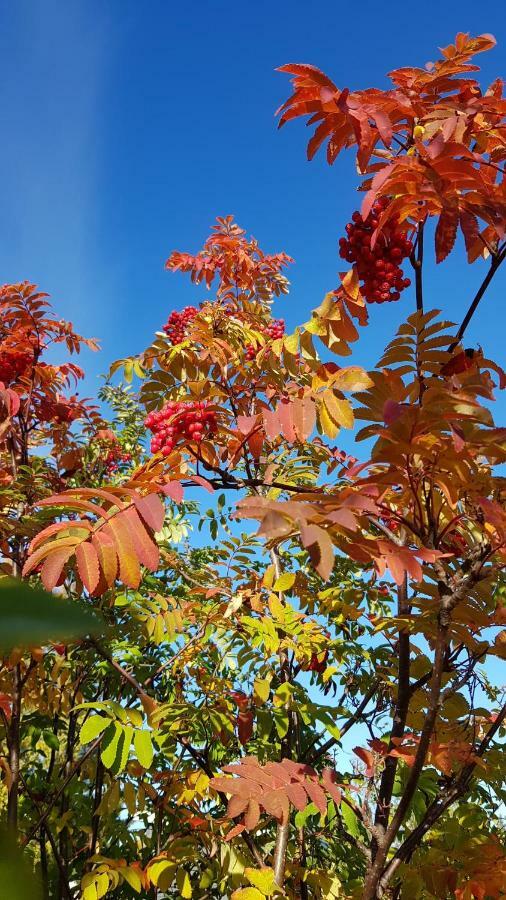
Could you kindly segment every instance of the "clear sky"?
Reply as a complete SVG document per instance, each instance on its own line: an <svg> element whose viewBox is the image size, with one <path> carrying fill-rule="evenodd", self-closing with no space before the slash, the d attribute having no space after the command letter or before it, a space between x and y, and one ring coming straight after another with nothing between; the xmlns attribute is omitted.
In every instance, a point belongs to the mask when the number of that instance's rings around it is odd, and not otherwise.
<svg viewBox="0 0 506 900"><path fill-rule="evenodd" d="M83 359L89 371L85 394L96 390L96 377L115 358L142 350L171 309L202 298L204 289L192 290L182 277L164 272L163 264L171 249L197 250L217 215L231 213L271 251L284 249L297 260L291 271L293 290L290 300L278 302L277 314L286 317L289 328L304 320L326 291L336 286L337 241L358 201L353 158L344 155L331 170L321 157L309 165L304 157L307 133L299 123L277 132L273 112L289 93L289 79L273 70L285 62L310 62L322 68L341 86L364 87L384 84L384 72L403 64L424 64L460 30L495 33L499 48L480 57L485 83L506 72L506 18L502 2L483 5L471 0L325 2L312 4L298 0L189 2L121 0L4 0L0 7L0 44L2 63L2 136L0 147L2 182L1 281L32 279L52 294L57 309L85 334L101 338L103 352ZM427 306L443 306L449 316L459 320L483 274L458 258L429 273ZM501 272L470 334L504 365L504 298L506 274ZM394 327L414 308L410 290L401 303L372 308L372 326L364 332L356 359L367 366L373 364Z"/></svg>

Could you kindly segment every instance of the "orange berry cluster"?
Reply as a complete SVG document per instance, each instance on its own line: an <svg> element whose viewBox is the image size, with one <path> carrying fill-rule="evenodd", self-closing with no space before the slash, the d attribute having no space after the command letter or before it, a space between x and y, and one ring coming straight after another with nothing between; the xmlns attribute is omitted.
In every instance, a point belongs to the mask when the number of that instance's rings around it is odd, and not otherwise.
<svg viewBox="0 0 506 900"><path fill-rule="evenodd" d="M258 329L268 338L274 340L282 338L285 332L285 323L284 319L273 319L267 326ZM258 351L254 345L251 344L246 346L246 359L251 360L255 359Z"/></svg>
<svg viewBox="0 0 506 900"><path fill-rule="evenodd" d="M359 277L363 283L363 294L368 303L380 303L399 300L401 292L411 284L410 278L404 278L401 261L412 253L412 243L398 226L398 220L392 219L385 225L378 237L374 247L370 247L372 236L378 226L379 218L388 204L387 198L382 198L375 202L365 221L359 211L353 212L352 221L346 225L347 236L340 239L339 244L341 257L349 262L354 263Z"/></svg>
<svg viewBox="0 0 506 900"><path fill-rule="evenodd" d="M191 440L200 443L204 437L214 433L217 426L216 414L205 402L185 401L181 402L169 402L158 412L149 413L145 420L145 425L154 433L151 442L151 452L156 453L161 451L163 456L167 456L172 452L178 441L182 439L186 441Z"/></svg>
<svg viewBox="0 0 506 900"><path fill-rule="evenodd" d="M176 345L182 342L186 336L189 323L193 320L198 313L198 309L193 306L187 306L181 312L174 310L170 315L163 329L172 345Z"/></svg>
<svg viewBox="0 0 506 900"><path fill-rule="evenodd" d="M13 382L26 371L33 361L33 352L18 350L11 348L2 351L0 355L0 381L7 385Z"/></svg>

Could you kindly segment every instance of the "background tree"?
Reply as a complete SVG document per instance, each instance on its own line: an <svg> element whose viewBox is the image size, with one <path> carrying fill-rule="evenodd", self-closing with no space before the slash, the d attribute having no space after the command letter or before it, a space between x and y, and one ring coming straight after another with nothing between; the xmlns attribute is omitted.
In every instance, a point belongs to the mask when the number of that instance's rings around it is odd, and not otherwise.
<svg viewBox="0 0 506 900"><path fill-rule="evenodd" d="M351 266L306 324L287 336L271 305L288 292L286 253L266 254L230 217L220 218L199 254L173 252L166 268L188 274L209 299L173 313L142 356L115 363L127 382L140 378L140 393L107 385L101 395L114 409L110 424L85 404L60 397L66 378L80 374L73 365L51 366L40 358L49 341L66 341L71 352L83 343L66 324L56 321L30 285L4 287L6 330L3 341L3 571L35 580L99 612L106 634L41 648L12 649L2 667L3 763L8 823L41 874L47 896L97 898L108 894L260 900L264 897L501 897L506 879L502 806L504 795L501 745L506 705L486 660L504 657L504 430L495 426L490 409L505 374L484 352L461 345L467 326L506 254L504 185L505 109L499 81L483 94L469 60L494 40L460 34L435 65L392 72L392 90L342 91L313 66L291 65L295 92L281 109L281 122L305 114L316 127L308 155L326 141L329 163L342 149L356 146L364 199L340 242L340 254ZM437 262L447 257L461 228L470 261L489 259L487 276L458 327L425 308L423 269L433 217ZM397 302L410 296L406 266L413 268L415 305L373 372L338 364L368 321L368 303ZM369 441L363 463L333 444L341 428L353 428L356 418L365 424L355 437ZM213 495L208 513L183 503L185 488ZM241 534L236 519L260 521L259 535ZM189 539L193 525L211 536L211 546ZM149 450L144 447L141 408L152 437ZM17 327L22 359L11 348Z"/></svg>

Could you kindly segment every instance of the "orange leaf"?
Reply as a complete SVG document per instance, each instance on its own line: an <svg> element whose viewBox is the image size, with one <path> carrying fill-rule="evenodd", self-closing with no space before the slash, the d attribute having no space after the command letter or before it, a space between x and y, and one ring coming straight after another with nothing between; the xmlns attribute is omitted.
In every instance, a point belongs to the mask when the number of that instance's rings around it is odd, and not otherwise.
<svg viewBox="0 0 506 900"><path fill-rule="evenodd" d="M118 560L114 541L111 535L107 534L103 528L92 535L92 541L97 553L104 580L109 588L114 584L116 578L118 566Z"/></svg>
<svg viewBox="0 0 506 900"><path fill-rule="evenodd" d="M314 567L324 580L327 580L331 575L334 565L334 557L335 553L333 544L327 532L315 524L307 526L302 526L300 532L303 545L307 549Z"/></svg>
<svg viewBox="0 0 506 900"><path fill-rule="evenodd" d="M74 554L74 547L66 547L56 551L48 556L43 565L41 571L41 579L46 590L51 591L57 585L62 573L62 569L69 558Z"/></svg>
<svg viewBox="0 0 506 900"><path fill-rule="evenodd" d="M362 761L366 766L366 777L372 777L375 772L375 758L372 752L360 747L356 747L353 751Z"/></svg>
<svg viewBox="0 0 506 900"><path fill-rule="evenodd" d="M91 595L94 591L99 581L99 564L97 552L92 543L85 541L78 545L76 549L76 560L79 574L84 586Z"/></svg>
<svg viewBox="0 0 506 900"><path fill-rule="evenodd" d="M133 541L129 528L121 513L111 517L102 530L111 537L114 543L119 561L119 573L121 581L127 586L134 589L138 587L141 579L141 575L139 561L135 551L135 547Z"/></svg>
<svg viewBox="0 0 506 900"><path fill-rule="evenodd" d="M147 532L135 508L131 507L122 514L128 525L137 556L140 562L152 571L156 571L159 565L160 553L157 545Z"/></svg>

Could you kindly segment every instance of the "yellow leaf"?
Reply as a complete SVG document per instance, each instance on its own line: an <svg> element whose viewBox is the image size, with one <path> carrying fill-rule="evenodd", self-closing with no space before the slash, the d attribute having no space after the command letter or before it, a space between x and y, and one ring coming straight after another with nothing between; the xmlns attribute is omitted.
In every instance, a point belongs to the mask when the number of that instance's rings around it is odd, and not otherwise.
<svg viewBox="0 0 506 900"><path fill-rule="evenodd" d="M273 590L276 591L283 592L289 590L293 585L295 581L295 573L287 573L282 574L276 581L273 586Z"/></svg>
<svg viewBox="0 0 506 900"><path fill-rule="evenodd" d="M324 434L332 440L335 439L340 429L339 427L330 416L324 403L320 401L319 406L319 415L320 427Z"/></svg>
<svg viewBox="0 0 506 900"><path fill-rule="evenodd" d="M248 887L239 889L233 892L231 896L231 900L263 900L265 895L261 894L260 891L253 887Z"/></svg>
<svg viewBox="0 0 506 900"><path fill-rule="evenodd" d="M269 867L263 867L259 869L249 868L245 868L244 873L250 883L267 897L271 896L276 891L277 887L275 882L273 869Z"/></svg>
<svg viewBox="0 0 506 900"><path fill-rule="evenodd" d="M334 387L340 390L353 391L363 391L373 386L373 382L363 368L356 366L351 366L339 369L332 377L331 382Z"/></svg>
<svg viewBox="0 0 506 900"><path fill-rule="evenodd" d="M285 607L276 594L270 594L268 602L269 608L273 618L279 622L283 623L285 620Z"/></svg>
<svg viewBox="0 0 506 900"><path fill-rule="evenodd" d="M337 398L330 389L323 394L323 401L327 411L332 420L341 426L348 428L352 428L354 424L354 415L348 400Z"/></svg>
<svg viewBox="0 0 506 900"><path fill-rule="evenodd" d="M128 811L130 815L134 815L136 811L136 793L133 785L131 782L127 782L124 787L124 798Z"/></svg>
<svg viewBox="0 0 506 900"><path fill-rule="evenodd" d="M186 870L180 868L177 872L176 879L176 883L181 897L186 899L192 897L192 889L190 879Z"/></svg>
<svg viewBox="0 0 506 900"><path fill-rule="evenodd" d="M331 679L333 675L337 673L340 669L336 666L330 666L325 669L325 670L322 677L323 683L325 683Z"/></svg>
<svg viewBox="0 0 506 900"><path fill-rule="evenodd" d="M159 860L149 865L147 872L150 882L157 886L162 890L166 890L171 884L176 873L177 867L176 863L168 860Z"/></svg>
<svg viewBox="0 0 506 900"><path fill-rule="evenodd" d="M268 701L270 690L270 680L256 678L253 687L253 699L256 705L261 705Z"/></svg>
<svg viewBox="0 0 506 900"><path fill-rule="evenodd" d="M288 353L290 353L293 355L297 353L299 345L299 329L297 328L294 333L285 337L283 343L284 343L284 347Z"/></svg>
<svg viewBox="0 0 506 900"><path fill-rule="evenodd" d="M266 588L271 588L273 584L275 576L275 568L273 565L269 565L266 570L263 577L263 583Z"/></svg>
<svg viewBox="0 0 506 900"><path fill-rule="evenodd" d="M123 868L120 871L120 872L126 882L138 893L140 893L142 887L142 883L138 870L131 867Z"/></svg>

